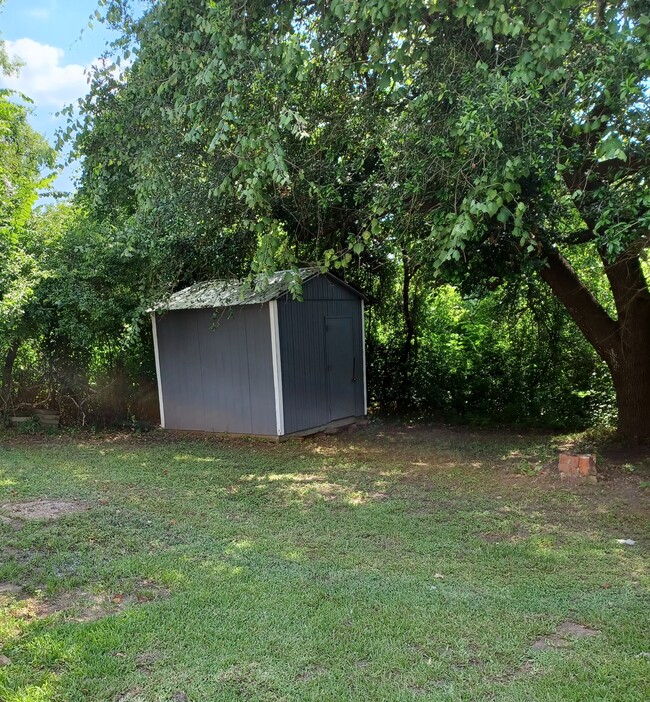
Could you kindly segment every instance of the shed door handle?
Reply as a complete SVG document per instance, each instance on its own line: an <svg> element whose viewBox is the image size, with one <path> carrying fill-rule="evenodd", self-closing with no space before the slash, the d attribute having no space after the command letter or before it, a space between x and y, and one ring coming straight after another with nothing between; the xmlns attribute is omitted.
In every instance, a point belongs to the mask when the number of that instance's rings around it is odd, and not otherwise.
<svg viewBox="0 0 650 702"><path fill-rule="evenodd" d="M353 361L352 378L352 382L356 382L356 356L353 355Z"/></svg>

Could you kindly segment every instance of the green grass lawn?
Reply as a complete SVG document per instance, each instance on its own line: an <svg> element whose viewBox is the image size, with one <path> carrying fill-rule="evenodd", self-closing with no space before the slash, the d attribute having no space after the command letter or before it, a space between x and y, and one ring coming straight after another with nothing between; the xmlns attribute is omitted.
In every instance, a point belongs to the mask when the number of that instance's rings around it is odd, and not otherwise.
<svg viewBox="0 0 650 702"><path fill-rule="evenodd" d="M552 437L374 424L356 433L276 445L253 441L184 440L157 432L141 437L98 436L0 437L0 505L42 498L84 501L88 509L53 520L0 523L0 652L12 661L0 669L0 698L3 702L105 700L113 702L247 700L389 700L634 701L650 699L650 631L647 560L650 491L639 462L609 473L609 479L597 485L568 486L544 468L558 455ZM600 632L539 650L532 645L568 621ZM105 616L87 615L91 600ZM635 546L618 544L620 538L634 538Z"/></svg>

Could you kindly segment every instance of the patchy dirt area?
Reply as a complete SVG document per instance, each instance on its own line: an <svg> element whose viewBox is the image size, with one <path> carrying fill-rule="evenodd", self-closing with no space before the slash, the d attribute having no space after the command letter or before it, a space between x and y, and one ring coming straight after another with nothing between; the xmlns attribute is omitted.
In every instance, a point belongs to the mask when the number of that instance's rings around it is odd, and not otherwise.
<svg viewBox="0 0 650 702"><path fill-rule="evenodd" d="M328 670L326 667L318 665L312 665L307 668L296 677L297 682L308 682L328 672Z"/></svg>
<svg viewBox="0 0 650 702"><path fill-rule="evenodd" d="M38 618L43 618L60 612L77 622L85 622L94 621L115 612L112 607L110 598L103 594L95 594L82 590L77 590L62 594L50 600L26 600L29 604L29 615Z"/></svg>
<svg viewBox="0 0 650 702"><path fill-rule="evenodd" d="M21 529L23 525L23 521L18 519L14 519L0 514L0 524L4 524L12 529L17 530Z"/></svg>
<svg viewBox="0 0 650 702"><path fill-rule="evenodd" d="M575 640L580 638L598 636L601 632L582 625L567 621L562 623L553 634L539 639L531 646L531 650L544 651L567 647Z"/></svg>
<svg viewBox="0 0 650 702"><path fill-rule="evenodd" d="M137 670L147 675L152 673L160 658L160 654L154 651L143 652L135 656L135 665Z"/></svg>
<svg viewBox="0 0 650 702"><path fill-rule="evenodd" d="M114 702L141 702L144 700L143 693L144 692L142 688L138 686L131 688L119 694L114 698Z"/></svg>
<svg viewBox="0 0 650 702"><path fill-rule="evenodd" d="M0 546L0 562L7 562L12 561L18 564L26 564L34 557L35 553L34 551L6 546L6 547Z"/></svg>
<svg viewBox="0 0 650 702"><path fill-rule="evenodd" d="M16 522L35 520L41 520L45 521L54 520L69 514L73 514L90 510L90 504L81 501L59 500L40 499L33 501L0 504L0 513L4 513L0 518L3 522L16 529Z"/></svg>
<svg viewBox="0 0 650 702"><path fill-rule="evenodd" d="M144 604L148 602L169 597L170 591L148 580L139 582L135 592L127 594L119 593L94 593L84 589L77 589L59 594L50 598L43 598L37 595L27 595L20 586L10 583L0 583L0 604L11 603L15 609L16 616L25 619L40 619L58 614L67 619L82 623L95 621L104 617L119 613L132 605Z"/></svg>
<svg viewBox="0 0 650 702"><path fill-rule="evenodd" d="M0 582L0 598L4 595L10 595L18 597L18 596L22 595L22 588L12 583Z"/></svg>
<svg viewBox="0 0 650 702"><path fill-rule="evenodd" d="M522 679L529 678L536 675L541 672L541 668L536 665L534 661L529 659L511 671L494 679L501 684L507 684Z"/></svg>

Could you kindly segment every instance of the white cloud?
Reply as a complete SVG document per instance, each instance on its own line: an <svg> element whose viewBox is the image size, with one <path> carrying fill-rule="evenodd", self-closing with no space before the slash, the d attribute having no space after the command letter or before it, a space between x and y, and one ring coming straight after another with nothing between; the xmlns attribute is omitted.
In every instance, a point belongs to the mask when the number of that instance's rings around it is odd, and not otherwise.
<svg viewBox="0 0 650 702"><path fill-rule="evenodd" d="M56 0L50 0L50 2L34 8L27 11L27 15L33 19L40 21L46 21L51 17L53 13L56 8L57 4Z"/></svg>
<svg viewBox="0 0 650 702"><path fill-rule="evenodd" d="M10 57L20 59L23 64L17 75L0 77L0 82L3 87L19 91L27 95L39 106L58 109L84 95L88 90L87 77L85 73L86 67L75 63L67 64L63 63L65 53L63 49L34 41L28 38L23 38L16 41L5 41L5 48Z"/></svg>
<svg viewBox="0 0 650 702"><path fill-rule="evenodd" d="M50 18L51 14L51 10L47 8L36 8L29 10L28 15L32 18L41 21L45 21Z"/></svg>

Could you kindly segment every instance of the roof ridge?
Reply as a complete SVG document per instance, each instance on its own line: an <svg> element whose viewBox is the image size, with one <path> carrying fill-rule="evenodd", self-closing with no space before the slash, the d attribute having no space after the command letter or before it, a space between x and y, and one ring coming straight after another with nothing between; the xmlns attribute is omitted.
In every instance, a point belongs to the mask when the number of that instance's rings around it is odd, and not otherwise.
<svg viewBox="0 0 650 702"><path fill-rule="evenodd" d="M261 304L277 298L290 291L293 280L291 274L297 273L303 283L322 272L316 266L276 271L272 273L261 273L256 275L253 281L248 278L229 278L200 281L173 293L165 300L159 301L148 311L159 311L179 309L194 309L224 307L249 304ZM257 281L266 283L259 285Z"/></svg>

